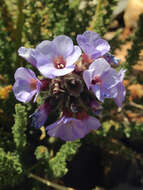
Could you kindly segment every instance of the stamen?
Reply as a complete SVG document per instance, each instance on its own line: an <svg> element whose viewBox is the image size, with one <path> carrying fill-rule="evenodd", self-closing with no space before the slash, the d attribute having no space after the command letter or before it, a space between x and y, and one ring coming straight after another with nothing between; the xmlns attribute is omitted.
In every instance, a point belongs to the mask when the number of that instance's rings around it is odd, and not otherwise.
<svg viewBox="0 0 143 190"><path fill-rule="evenodd" d="M53 61L55 68L59 69L63 69L66 65L66 62L62 56L58 56L56 57L55 57Z"/></svg>

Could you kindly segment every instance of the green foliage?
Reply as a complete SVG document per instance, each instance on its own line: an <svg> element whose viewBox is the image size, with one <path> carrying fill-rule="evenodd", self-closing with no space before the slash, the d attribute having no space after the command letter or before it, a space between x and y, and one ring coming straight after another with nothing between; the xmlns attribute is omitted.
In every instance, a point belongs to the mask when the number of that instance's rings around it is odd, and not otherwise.
<svg viewBox="0 0 143 190"><path fill-rule="evenodd" d="M36 159L38 160L42 159L47 161L48 163L50 156L48 150L45 146L37 146L36 150L35 151Z"/></svg>
<svg viewBox="0 0 143 190"><path fill-rule="evenodd" d="M3 150L5 149L0 148L0 185L1 189L3 187L14 186L16 184L17 184L21 181L20 178L20 173L21 175L23 168L22 170L22 166L19 160L19 157L17 153L15 152L7 152L7 153Z"/></svg>
<svg viewBox="0 0 143 190"><path fill-rule="evenodd" d="M1 11L0 13L0 73L4 75L9 81L13 81L12 76L13 78L12 70L13 72L13 56L14 56L13 54L14 44L10 38L9 35L11 34L7 31L4 30L6 30L4 25L4 21L2 20L1 19Z"/></svg>
<svg viewBox="0 0 143 190"><path fill-rule="evenodd" d="M24 21L24 16L23 12L24 4L24 0L19 0L21 1L18 0L17 2L18 10L17 23L16 27L16 31L15 35L16 43L15 42L16 46L16 50L18 50L18 49L21 45L22 37L22 33ZM18 67L20 64L17 64Z"/></svg>
<svg viewBox="0 0 143 190"><path fill-rule="evenodd" d="M84 8L80 9L79 8L80 0L72 1L62 0L62 3L61 1L53 0L41 0L43 1L37 0L27 0L25 4L25 8L24 11L25 15L25 19L24 32L27 39L27 41L31 42L32 45L36 45L43 39L48 39L52 38L57 35L63 34L68 35L74 39L72 40L75 40L76 34L81 33L85 31L89 24L90 20L94 14L95 10L95 6L91 6L88 2ZM35 19L37 23L35 26ZM88 1L92 3L92 0ZM37 10L35 13L35 9ZM31 33L33 34L35 35L31 35ZM44 7L44 9L41 8Z"/></svg>
<svg viewBox="0 0 143 190"><path fill-rule="evenodd" d="M15 68L16 70L15 63L15 50L14 35L15 31L14 30L14 25L11 12L9 10L7 3L3 0L1 0L0 3L0 74L3 74L10 82L13 81L13 75Z"/></svg>
<svg viewBox="0 0 143 190"><path fill-rule="evenodd" d="M81 145L81 142L78 140L74 142L67 142L61 146L61 147L53 158L50 158L50 156L48 150L45 146L41 145L36 148L35 153L36 158L39 162L37 166L37 167L39 166L41 167L42 165L42 169L47 177L49 178L47 179L54 179L62 177L68 172L67 163L67 161L70 161L77 152Z"/></svg>
<svg viewBox="0 0 143 190"><path fill-rule="evenodd" d="M25 182L25 178L29 180L27 177L31 171L40 176L54 180L58 180L68 172L67 163L71 161L73 156L77 154L81 145L86 142L92 148L98 147L105 153L116 155L121 155L129 160L138 158L139 162L143 163L142 155L134 151L132 147L128 147L122 142L122 138L132 142L142 141L143 131L142 125L136 121L132 122L126 113L128 110L141 113L141 108L134 108L129 105L129 101L126 101L122 109L118 109L110 100L105 101L104 112L101 119L102 126L98 131L93 132L81 141L69 142L64 143L56 139L40 139L40 131L31 127L30 119L27 119L29 114L33 113L34 103L27 106L20 104L15 104L15 114L13 118L14 103L16 102L12 92L7 100L0 100L0 128L0 188L11 188L9 187L19 188L23 190L21 184ZM44 0L1 0L0 3L0 88L8 84L12 84L14 80L13 76L18 66L33 67L20 58L17 58L17 49L22 45L28 47L34 47L42 41L46 39L50 40L57 35L63 34L68 35L75 41L77 34L81 33L90 28L90 23L93 22L93 29L102 36L106 33L113 18L112 16L113 10L117 4L118 0L98 0L97 5L93 3L93 0ZM137 63L141 49L143 48L143 15L141 15L139 20L137 29L132 40L132 46L128 53L126 62L123 66L127 69L128 81L132 75L133 65ZM121 29L118 29L111 41L112 53L124 42L118 37L121 35ZM45 188L39 182L30 180L28 188L39 190ZM38 107L42 102L39 96L38 102L34 107ZM1 76L6 80L1 83ZM139 82L135 76L135 82ZM56 119L50 117L50 121ZM9 125L13 125L12 129ZM140 105L142 103L139 99ZM108 159L106 157L102 159Z"/></svg>
<svg viewBox="0 0 143 190"><path fill-rule="evenodd" d="M67 142L63 145L61 147L59 151L54 158L52 158L49 162L49 166L53 174L54 179L55 178L58 178L64 176L68 171L67 167L66 166L66 161L70 161L75 154L76 154L78 150L81 145L81 142L78 140L74 142Z"/></svg>
<svg viewBox="0 0 143 190"><path fill-rule="evenodd" d="M126 68L128 73L132 71L132 68L134 64L136 64L139 59L139 55L141 51L143 48L143 14L141 14L139 18L138 23L137 29L134 35L133 40L133 41L131 49L128 50L128 54L126 58L125 68Z"/></svg>
<svg viewBox="0 0 143 190"><path fill-rule="evenodd" d="M14 117L15 117L15 123L13 127L12 126L12 131L15 144L16 144L16 148L19 150L23 150L25 147L27 143L25 131L26 131L27 123L27 115L26 111L25 106L23 106L20 104L16 104L15 107L15 111L16 113Z"/></svg>
<svg viewBox="0 0 143 190"><path fill-rule="evenodd" d="M39 42L43 40L44 36L47 40L49 37L48 33L46 29L48 21L48 14L47 16L48 11L48 7L46 1L47 0L41 0L43 1L37 0L27 0L26 2L25 0L25 5L23 10L25 21L23 28L23 34L26 39L26 40L23 41L23 43L28 43L33 46L36 46ZM42 32L42 31L42 26L44 29L44 32ZM44 22L45 20L46 18L46 22ZM36 25L35 23L36 20ZM44 24L44 27L43 26ZM32 34L34 35L31 35Z"/></svg>
<svg viewBox="0 0 143 190"><path fill-rule="evenodd" d="M52 32L52 36L58 35L61 34L65 34L71 36L74 40L77 33L82 33L86 28L89 24L90 18L94 13L94 7L89 6L88 2L85 7L82 9L80 11L77 5L79 5L79 1L76 0L74 3L78 3L76 5L71 2L70 4L67 0L63 0L62 3L60 1L52 0L48 0L48 10L50 14L49 15L49 22L48 29Z"/></svg>
<svg viewBox="0 0 143 190"><path fill-rule="evenodd" d="M95 18L95 23L94 27L96 32L100 34L102 36L106 33L111 22L113 18L113 11L118 2L118 0L98 0L97 3L96 13Z"/></svg>

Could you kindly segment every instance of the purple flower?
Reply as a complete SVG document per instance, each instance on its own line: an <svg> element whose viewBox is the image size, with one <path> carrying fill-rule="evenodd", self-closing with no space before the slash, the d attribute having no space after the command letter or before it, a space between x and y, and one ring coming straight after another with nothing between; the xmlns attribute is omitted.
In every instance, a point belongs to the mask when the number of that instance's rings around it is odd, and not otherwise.
<svg viewBox="0 0 143 190"><path fill-rule="evenodd" d="M19 50L19 55L23 57L33 65L37 67L37 68L42 74L44 76L48 78L54 78L58 76L63 76L73 71L75 67L74 63L77 61L81 54L81 50L78 46L74 46L72 41L70 37L63 35L61 35L56 37L53 41L46 40L42 42L37 46L35 50L33 49L29 49L22 47Z"/></svg>
<svg viewBox="0 0 143 190"><path fill-rule="evenodd" d="M92 130L95 130L99 128L100 127L100 123L96 118L89 116L82 120L70 117L67 117L63 116L63 117L54 123L46 127L47 131L47 132L50 136L57 137L61 138L62 140L69 141L75 141L77 139L82 138L86 135Z"/></svg>
<svg viewBox="0 0 143 190"><path fill-rule="evenodd" d="M32 70L21 67L17 69L14 76L15 78L15 82L13 87L13 91L16 97L16 99L22 102L26 103L30 101L33 97L35 95L34 101L36 101L36 99L38 95L40 90L41 82L37 79L35 74Z"/></svg>
<svg viewBox="0 0 143 190"><path fill-rule="evenodd" d="M79 45L85 54L89 56L89 59L94 60L101 56L102 56L110 50L110 46L107 41L103 39L95 32L89 31L87 31L80 35L77 35L77 41Z"/></svg>
<svg viewBox="0 0 143 190"><path fill-rule="evenodd" d="M103 55L103 58L110 64L114 66L114 65L117 66L119 65L120 61L121 60L117 58L110 53L107 53Z"/></svg>
<svg viewBox="0 0 143 190"><path fill-rule="evenodd" d="M117 85L120 81L120 77L116 70L112 68L111 67L105 59L101 58L100 58L96 60L89 66L89 69L84 71L83 76L83 78L85 82L88 89L92 89L98 100L102 101L103 102L105 98L113 98L117 97L118 91Z"/></svg>
<svg viewBox="0 0 143 190"><path fill-rule="evenodd" d="M122 106L122 102L124 101L126 93L125 87L123 85L123 81L126 70L121 69L118 74L120 81L117 85L117 90L118 92L116 98L114 98L114 100L117 105L117 106L121 107Z"/></svg>
<svg viewBox="0 0 143 190"><path fill-rule="evenodd" d="M20 47L18 50L18 52L19 56L23 57L23 58L34 66L36 67L35 51L35 49L31 48L30 48Z"/></svg>
<svg viewBox="0 0 143 190"><path fill-rule="evenodd" d="M50 111L51 108L49 104L47 103L42 104L31 116L32 118L32 125L37 128L41 128L44 124L46 121L48 117L48 115Z"/></svg>

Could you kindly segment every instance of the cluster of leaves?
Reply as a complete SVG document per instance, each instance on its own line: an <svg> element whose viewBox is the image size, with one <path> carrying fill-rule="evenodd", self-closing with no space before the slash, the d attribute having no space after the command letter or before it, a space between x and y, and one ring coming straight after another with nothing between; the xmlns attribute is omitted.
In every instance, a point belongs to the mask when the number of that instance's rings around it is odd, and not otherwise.
<svg viewBox="0 0 143 190"><path fill-rule="evenodd" d="M12 64L14 59L14 55L13 51L14 47L14 44L11 38L10 37L10 31L7 30L7 26L5 26L5 23L3 19L1 19L3 15L2 15L0 11L0 73L8 79L9 81L13 81L12 78L13 77L12 73L13 73L15 68L13 68L13 64ZM9 19L8 17L7 19Z"/></svg>
<svg viewBox="0 0 143 190"><path fill-rule="evenodd" d="M123 155L127 160L136 159L143 164L142 155L131 148L133 147L127 147L123 140L135 142L143 136L143 130L141 124L130 118L128 112L129 111L140 113L142 109L141 102L142 94L138 101L131 103L128 99L130 92L127 92L127 99L123 106L122 110L119 109L112 103L109 100L105 102L103 117L101 118L102 126L95 134L94 132L81 141L69 142L64 143L58 139L46 138L40 140L40 129L39 131L31 127L31 122L28 116L33 113L34 105L28 105L24 106L20 104L15 104L16 100L11 92L7 99L0 99L0 132L1 136L0 141L0 188L19 187L26 180L28 183L23 185L29 187L34 190L46 189L45 185L41 187L34 179L30 181L26 176L33 176L32 173L51 180L57 180L64 176L68 171L67 163L71 161L74 155L78 154L80 147L85 142L90 146L99 147L101 150L109 155ZM17 49L22 45L29 47L34 47L44 39L51 39L55 36L61 34L67 34L75 40L76 35L83 32L89 28L99 33L103 36L108 30L112 17L113 8L117 5L118 0L111 0L97 1L97 4L90 0L61 0L63 1L55 0L15 0L7 1L1 0L0 5L0 89L14 82L13 74L18 66L27 64L30 67L25 61L17 57ZM138 27L132 40L132 46L128 53L126 62L123 66L127 69L128 73L127 80L132 76L133 65L139 60L139 54L142 48L143 38L142 22L143 15L141 15L138 23ZM114 35L114 42L119 41L119 35ZM138 77L133 79L134 83L138 83ZM119 44L115 44L114 50L116 49ZM15 106L15 115L14 112L14 104Z"/></svg>
<svg viewBox="0 0 143 190"><path fill-rule="evenodd" d="M98 5L97 3L96 13L93 21L94 25L93 26L97 32L98 33L102 35L103 36L107 31L113 18L113 11L118 2L118 0L107 0L109 1L105 0L99 0Z"/></svg>
<svg viewBox="0 0 143 190"><path fill-rule="evenodd" d="M85 7L83 7L79 8L81 1L77 0L76 1L72 1L62 0L62 2L55 0L41 0L43 1L37 0L39 1L33 0L34 1L27 0L25 4L24 13L25 17L24 32L28 42L31 42L32 45L37 45L41 40L45 39L49 39L61 34L64 34L69 36L75 40L76 35L80 33L84 32L89 25L90 20L94 14L95 12L95 5L93 6L90 5L91 0L87 2ZM35 26L35 19L37 23ZM35 35L31 36L31 34L32 33ZM38 10L38 15L37 13Z"/></svg>
<svg viewBox="0 0 143 190"><path fill-rule="evenodd" d="M142 32L143 25L143 21L142 23L143 18L143 14L141 15L140 16L138 22L138 27L134 35L133 39L133 43L132 48L128 50L128 54L126 58L126 63L125 65L128 72L131 72L134 64L136 64L139 59L139 55L141 51L143 48L143 30Z"/></svg>
<svg viewBox="0 0 143 190"><path fill-rule="evenodd" d="M41 142L37 143L40 145L34 145L33 149L31 148L31 144L30 140L26 138L27 124L27 114L26 107L20 104L16 104L15 109L16 112L15 117L15 123L12 128L13 137L13 141L12 143L13 145L8 152L4 152L4 148L0 148L0 182L1 186L5 187L14 186L18 184L24 180L25 176L29 176L31 171L37 171L40 173L44 172L44 177L48 176L49 179L53 179L62 177L63 176L68 172L67 163L66 161L70 161L72 158L77 152L81 144L80 141L70 142L63 144L56 154L55 156L50 155L50 150L52 150L49 145L49 148L47 148L49 143L43 143L45 144L40 146ZM31 156L27 156L28 152L33 151L33 156L30 152ZM27 167L27 166L32 166L28 168Z"/></svg>
<svg viewBox="0 0 143 190"><path fill-rule="evenodd" d="M20 177L20 173L21 174L23 170L22 171L22 166L19 160L19 154L18 156L17 152L8 152L6 153L3 148L0 148L0 180L1 188L3 187L10 186L14 186L21 181Z"/></svg>

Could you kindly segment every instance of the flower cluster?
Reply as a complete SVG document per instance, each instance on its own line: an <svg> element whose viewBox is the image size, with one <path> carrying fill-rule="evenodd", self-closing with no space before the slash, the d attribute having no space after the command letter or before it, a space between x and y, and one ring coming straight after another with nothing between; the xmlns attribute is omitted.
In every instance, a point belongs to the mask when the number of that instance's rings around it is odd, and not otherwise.
<svg viewBox="0 0 143 190"><path fill-rule="evenodd" d="M40 43L35 49L22 47L18 51L19 55L25 59L35 67L42 74L42 78L38 79L32 70L21 67L16 70L15 77L15 82L13 87L13 91L17 99L22 102L26 103L33 99L33 96L35 102L39 94L44 102L32 115L33 124L37 129L45 125L48 135L60 138L67 141L73 141L79 138L82 138L92 130L95 130L99 128L101 124L97 118L101 112L102 108L101 104L107 98L112 98L119 107L121 107L125 97L125 89L122 82L124 77L125 70L121 70L118 72L110 66L118 66L119 60L109 53L110 49L110 46L107 41L101 38L96 32L87 31L82 34L77 36L77 40L78 46L73 44L72 40L68 36L62 35L58 36L52 41L46 40ZM50 123L53 118L56 120Z"/></svg>

